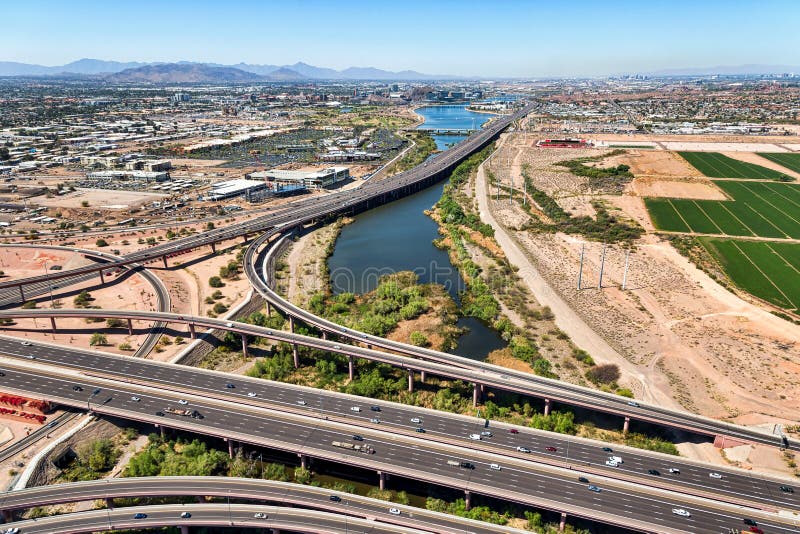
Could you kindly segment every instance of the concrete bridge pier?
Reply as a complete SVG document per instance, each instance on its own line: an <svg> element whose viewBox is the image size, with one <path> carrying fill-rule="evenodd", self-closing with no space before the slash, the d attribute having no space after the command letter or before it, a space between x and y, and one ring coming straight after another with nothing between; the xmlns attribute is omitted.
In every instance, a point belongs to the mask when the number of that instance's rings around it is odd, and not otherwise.
<svg viewBox="0 0 800 534"><path fill-rule="evenodd" d="M102 268L99 272L100 280L101 280L101 284L105 284L103 271Z"/></svg>
<svg viewBox="0 0 800 534"><path fill-rule="evenodd" d="M290 314L289 319L290 333L294 333L294 318Z"/></svg>
<svg viewBox="0 0 800 534"><path fill-rule="evenodd" d="M10 510L2 510L2 515L5 523L12 522L13 520L13 512Z"/></svg>
<svg viewBox="0 0 800 534"><path fill-rule="evenodd" d="M180 534L189 534L189 526L185 525L181 525L179 526L180 530Z"/></svg>
<svg viewBox="0 0 800 534"><path fill-rule="evenodd" d="M310 468L309 467L309 459L308 455L298 454L299 459L300 457L300 462L301 468L306 469Z"/></svg>
<svg viewBox="0 0 800 534"><path fill-rule="evenodd" d="M551 402L549 398L545 398L544 401L544 414L545 416L549 416L551 409Z"/></svg>
<svg viewBox="0 0 800 534"><path fill-rule="evenodd" d="M322 338L323 340L327 340L328 338L327 333L328 332L324 331L322 333Z"/></svg>
<svg viewBox="0 0 800 534"><path fill-rule="evenodd" d="M414 389L414 372L412 369L408 369L408 393L412 393Z"/></svg>
<svg viewBox="0 0 800 534"><path fill-rule="evenodd" d="M626 416L624 420L623 429L623 434L627 434L629 430L630 418L631 417Z"/></svg>
<svg viewBox="0 0 800 534"><path fill-rule="evenodd" d="M21 299L21 302L25 303L25 296L22 284L18 285L18 286Z"/></svg>
<svg viewBox="0 0 800 534"><path fill-rule="evenodd" d="M559 526L559 532L563 532L565 528L566 524L567 515L566 512L562 512L561 515Z"/></svg>
<svg viewBox="0 0 800 534"><path fill-rule="evenodd" d="M351 354L349 357L348 355L348 366L349 380L352 381L354 380L354 358Z"/></svg>
<svg viewBox="0 0 800 534"><path fill-rule="evenodd" d="M266 301L266 315L269 316L271 315L271 305L269 301Z"/></svg>
<svg viewBox="0 0 800 534"><path fill-rule="evenodd" d="M300 364L299 359L298 347L297 344L292 344L293 360L293 364L295 369L299 368Z"/></svg>
<svg viewBox="0 0 800 534"><path fill-rule="evenodd" d="M465 510L468 511L471 509L471 492L466 490L465 491Z"/></svg>
<svg viewBox="0 0 800 534"><path fill-rule="evenodd" d="M233 459L234 455L233 450L233 445L234 445L232 440L228 440L228 446L229 458Z"/></svg>
<svg viewBox="0 0 800 534"><path fill-rule="evenodd" d="M381 490L385 490L386 488L386 482L387 476L384 472L378 471L379 479L379 489Z"/></svg>
<svg viewBox="0 0 800 534"><path fill-rule="evenodd" d="M195 498L195 499L198 504L204 504L206 501L204 496L198 495Z"/></svg>
<svg viewBox="0 0 800 534"><path fill-rule="evenodd" d="M189 323L189 327L190 337L192 339L196 339L196 334L195 327L193 323Z"/></svg>
<svg viewBox="0 0 800 534"><path fill-rule="evenodd" d="M422 384L424 384L426 380L426 371L422 370L424 371L420 371L420 380Z"/></svg>
<svg viewBox="0 0 800 534"><path fill-rule="evenodd" d="M166 269L168 268L167 257L168 256L164 255L163 254L162 259L164 267L164 269Z"/></svg>
<svg viewBox="0 0 800 534"><path fill-rule="evenodd" d="M55 333L57 329L56 330L56 325L55 318L53 317L50 318L51 328L52 332Z"/></svg>
<svg viewBox="0 0 800 534"><path fill-rule="evenodd" d="M104 500L105 500L106 507L110 510L114 510L113 499L111 498L106 497Z"/></svg>
<svg viewBox="0 0 800 534"><path fill-rule="evenodd" d="M131 319L127 319L128 334L132 336L133 334L132 321Z"/></svg>
<svg viewBox="0 0 800 534"><path fill-rule="evenodd" d="M481 389L480 384L476 383L474 384L473 393L473 407L477 407L479 401L481 396Z"/></svg>
<svg viewBox="0 0 800 534"><path fill-rule="evenodd" d="M213 241L210 245L212 253L213 254L217 253L216 252L216 249L215 244Z"/></svg>
<svg viewBox="0 0 800 534"><path fill-rule="evenodd" d="M243 335L242 333L241 338L243 357L247 358L248 356L248 348L247 337L244 333Z"/></svg>

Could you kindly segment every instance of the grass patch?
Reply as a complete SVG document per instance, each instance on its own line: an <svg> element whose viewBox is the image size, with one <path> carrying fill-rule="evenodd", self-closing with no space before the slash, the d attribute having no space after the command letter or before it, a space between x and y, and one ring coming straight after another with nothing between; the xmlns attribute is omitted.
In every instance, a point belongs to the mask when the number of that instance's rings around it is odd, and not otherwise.
<svg viewBox="0 0 800 534"><path fill-rule="evenodd" d="M715 178L765 179L769 180L784 181L786 174L762 166L734 159L717 152L693 152L681 151L677 153L705 176Z"/></svg>

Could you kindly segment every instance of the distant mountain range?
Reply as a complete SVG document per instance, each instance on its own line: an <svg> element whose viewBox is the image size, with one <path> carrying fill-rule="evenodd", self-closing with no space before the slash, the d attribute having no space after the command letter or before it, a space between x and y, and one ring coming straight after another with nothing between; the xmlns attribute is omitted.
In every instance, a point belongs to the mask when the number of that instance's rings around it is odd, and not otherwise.
<svg viewBox="0 0 800 534"><path fill-rule="evenodd" d="M462 77L443 75L432 75L411 71L393 72L370 67L352 67L339 71L334 69L314 66L299 62L292 65L264 65L240 63L233 65L188 62L166 63L119 62L84 58L61 66L50 66L13 62L0 62L0 76L42 76L81 75L106 78L110 81L137 81L158 83L234 81L295 81L319 79L324 80L437 80L460 79ZM254 76L248 77L233 71L241 72ZM173 76L168 75L168 71L172 72Z"/></svg>

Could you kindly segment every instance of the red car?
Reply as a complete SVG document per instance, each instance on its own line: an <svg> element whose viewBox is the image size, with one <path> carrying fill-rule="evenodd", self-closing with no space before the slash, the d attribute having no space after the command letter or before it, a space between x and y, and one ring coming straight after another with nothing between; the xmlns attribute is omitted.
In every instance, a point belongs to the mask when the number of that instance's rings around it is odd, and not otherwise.
<svg viewBox="0 0 800 534"><path fill-rule="evenodd" d="M558 449L555 447L549 446L545 448L546 451L553 452L557 452Z"/></svg>
<svg viewBox="0 0 800 534"><path fill-rule="evenodd" d="M510 429L509 428L509 433L513 434L517 434L520 432L516 429L512 429L514 428Z"/></svg>
<svg viewBox="0 0 800 534"><path fill-rule="evenodd" d="M751 526L749 530L751 532L758 534L764 534L764 531L758 527L754 526Z"/></svg>

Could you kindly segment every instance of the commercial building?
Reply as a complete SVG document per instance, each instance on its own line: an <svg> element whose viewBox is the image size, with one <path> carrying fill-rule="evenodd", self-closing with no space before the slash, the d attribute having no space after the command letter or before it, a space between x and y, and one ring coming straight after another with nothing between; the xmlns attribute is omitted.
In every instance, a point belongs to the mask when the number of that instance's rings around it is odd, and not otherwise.
<svg viewBox="0 0 800 534"><path fill-rule="evenodd" d="M142 182L161 182L166 181L169 177L169 173L161 171L157 172L145 171L115 171L97 171L87 173L86 177L90 180L132 180Z"/></svg>
<svg viewBox="0 0 800 534"><path fill-rule="evenodd" d="M205 197L206 200L217 201L237 197L243 195L247 196L252 193L269 188L267 182L259 180L253 180L245 178L243 179L236 179L219 182L212 184L211 189Z"/></svg>
<svg viewBox="0 0 800 534"><path fill-rule="evenodd" d="M349 178L349 168L345 167L330 167L316 171L280 170L275 169L266 171L262 171L250 174L247 178L262 180L272 185L272 188L277 190L286 187L304 187L310 189L319 189L328 187Z"/></svg>
<svg viewBox="0 0 800 534"><path fill-rule="evenodd" d="M164 171L169 171L172 167L170 160L144 160L139 159L130 161L125 164L125 168L128 170L141 170L153 172Z"/></svg>

